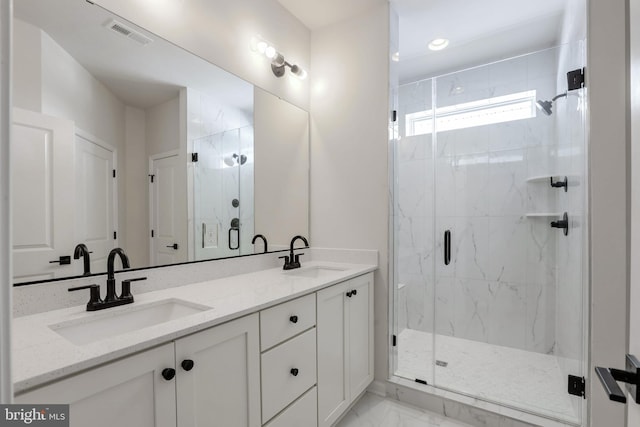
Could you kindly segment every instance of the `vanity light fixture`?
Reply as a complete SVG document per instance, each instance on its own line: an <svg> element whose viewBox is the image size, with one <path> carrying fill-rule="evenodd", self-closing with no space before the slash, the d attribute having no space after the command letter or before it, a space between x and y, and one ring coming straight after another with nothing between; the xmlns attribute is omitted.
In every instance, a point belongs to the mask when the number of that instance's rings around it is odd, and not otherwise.
<svg viewBox="0 0 640 427"><path fill-rule="evenodd" d="M438 38L431 40L428 45L428 48L433 51L437 51L445 49L449 44L449 40L445 38Z"/></svg>
<svg viewBox="0 0 640 427"><path fill-rule="evenodd" d="M251 47L252 51L265 55L271 62L271 67L273 72L276 77L280 77L284 76L286 67L288 67L293 75L302 80L304 80L307 76L307 72L297 64L293 64L286 61L282 53L279 52L275 47L259 37L257 36L252 38Z"/></svg>

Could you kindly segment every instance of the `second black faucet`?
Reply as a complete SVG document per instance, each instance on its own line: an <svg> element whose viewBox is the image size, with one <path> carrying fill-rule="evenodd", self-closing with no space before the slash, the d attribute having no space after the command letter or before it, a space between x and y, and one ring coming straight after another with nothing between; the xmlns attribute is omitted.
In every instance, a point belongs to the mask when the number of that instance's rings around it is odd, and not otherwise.
<svg viewBox="0 0 640 427"><path fill-rule="evenodd" d="M308 248L309 244L306 238L300 235L296 235L298 236L293 237L290 243L290 256L282 256L278 258L284 258L285 262L283 268L285 270L289 270L294 269L302 267L299 260L300 255L304 255L304 253L294 254L294 243L298 240L302 240L304 243L306 248Z"/></svg>

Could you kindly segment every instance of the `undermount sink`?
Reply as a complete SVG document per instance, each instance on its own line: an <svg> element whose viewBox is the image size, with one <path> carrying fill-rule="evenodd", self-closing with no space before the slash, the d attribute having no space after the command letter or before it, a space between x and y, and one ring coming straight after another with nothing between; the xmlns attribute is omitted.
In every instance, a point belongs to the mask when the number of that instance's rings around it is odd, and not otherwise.
<svg viewBox="0 0 640 427"><path fill-rule="evenodd" d="M292 270L288 270L284 273L288 275L297 276L311 278L316 278L333 275L337 272L345 271L345 268L336 267L330 266L311 266Z"/></svg>
<svg viewBox="0 0 640 427"><path fill-rule="evenodd" d="M210 307L175 299L169 299L137 306L133 305L111 312L109 308L104 312L88 318L77 319L48 326L52 330L74 344L81 345L87 344L177 319L212 309Z"/></svg>

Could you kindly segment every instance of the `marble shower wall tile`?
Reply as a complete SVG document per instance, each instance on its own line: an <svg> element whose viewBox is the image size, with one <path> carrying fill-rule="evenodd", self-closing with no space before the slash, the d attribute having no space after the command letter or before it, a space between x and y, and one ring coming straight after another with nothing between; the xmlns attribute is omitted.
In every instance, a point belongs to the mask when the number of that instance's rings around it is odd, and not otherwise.
<svg viewBox="0 0 640 427"><path fill-rule="evenodd" d="M528 218L527 212L554 212L558 209L555 190L546 182L528 182L529 177L556 174L558 153L553 116L538 115L533 118L404 138L396 145L397 188L397 264L402 283L407 283L407 326L425 330L433 328L436 333L546 353L555 351L556 299L556 230L550 229L549 218ZM555 95L558 53L555 49L440 77L433 80L438 108L535 89L538 99L549 99ZM431 79L404 87L400 91L399 106L401 127L404 117L403 113L431 110ZM448 267L442 263L444 230L452 231L452 262ZM434 215L436 226L428 230L424 224L433 222ZM435 309L428 315L414 311Z"/></svg>

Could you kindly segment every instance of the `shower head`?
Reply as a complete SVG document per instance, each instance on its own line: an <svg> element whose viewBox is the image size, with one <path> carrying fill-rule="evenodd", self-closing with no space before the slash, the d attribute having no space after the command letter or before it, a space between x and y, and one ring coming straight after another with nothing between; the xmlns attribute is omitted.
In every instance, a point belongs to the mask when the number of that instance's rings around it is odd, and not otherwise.
<svg viewBox="0 0 640 427"><path fill-rule="evenodd" d="M552 103L553 102L549 101L538 100L536 103L536 107L539 108L537 109L549 117L552 113Z"/></svg>
<svg viewBox="0 0 640 427"><path fill-rule="evenodd" d="M238 164L242 165L246 163L247 157L244 155L239 155L235 153L233 155L225 157L223 160L226 165L230 167L232 167Z"/></svg>
<svg viewBox="0 0 640 427"><path fill-rule="evenodd" d="M561 94L555 96L551 101L541 100L536 101L536 107L543 113L549 117L552 113L552 104L559 98L568 96L567 95L566 91L565 93Z"/></svg>

